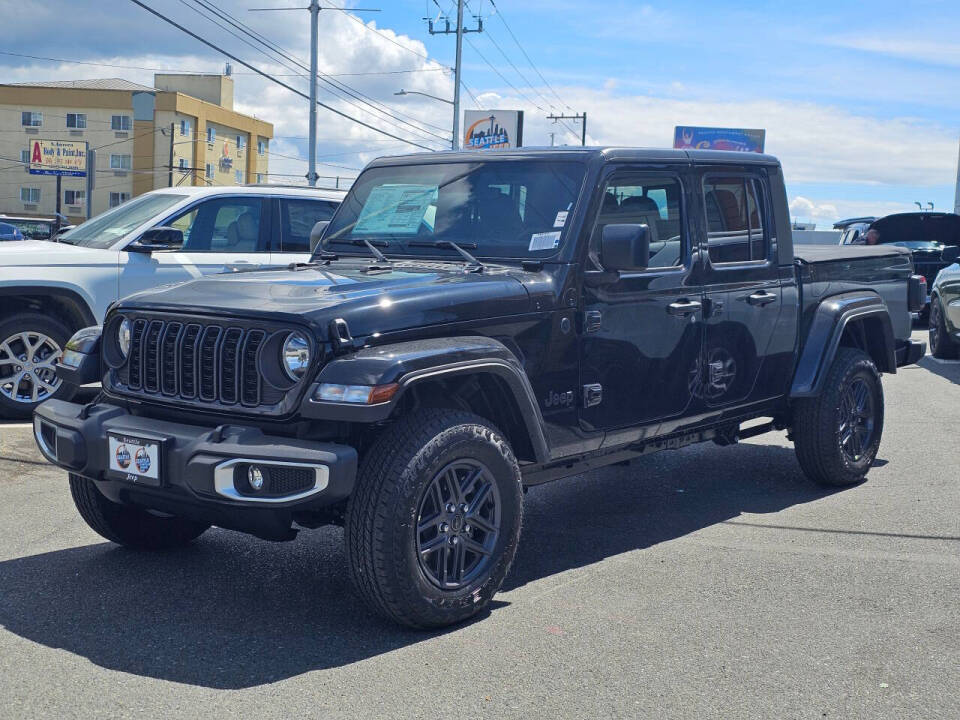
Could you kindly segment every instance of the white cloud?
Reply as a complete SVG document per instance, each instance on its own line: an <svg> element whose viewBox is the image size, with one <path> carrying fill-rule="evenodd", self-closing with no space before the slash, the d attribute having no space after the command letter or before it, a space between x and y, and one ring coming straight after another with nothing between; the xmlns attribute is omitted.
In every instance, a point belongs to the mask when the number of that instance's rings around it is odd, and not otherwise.
<svg viewBox="0 0 960 720"><path fill-rule="evenodd" d="M832 36L824 40L824 44L842 48L853 49L898 58L951 67L960 67L960 43L938 41L929 37L918 39L900 36L852 35Z"/></svg>

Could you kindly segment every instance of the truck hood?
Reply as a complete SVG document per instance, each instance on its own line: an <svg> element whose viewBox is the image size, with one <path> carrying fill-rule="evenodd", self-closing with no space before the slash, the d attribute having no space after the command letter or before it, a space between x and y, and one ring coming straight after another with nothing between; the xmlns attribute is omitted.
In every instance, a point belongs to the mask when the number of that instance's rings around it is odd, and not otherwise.
<svg viewBox="0 0 960 720"><path fill-rule="evenodd" d="M924 213L904 213L891 215L878 219L870 227L879 231L881 244L895 244L914 250L934 249L944 245L960 245L960 216L952 213L943 213L928 212Z"/></svg>
<svg viewBox="0 0 960 720"><path fill-rule="evenodd" d="M354 262L352 257L329 265L296 269L273 269L208 276L182 284L160 288L132 295L121 302L121 308L160 310L185 314L202 314L307 321L323 332L331 319L344 318L355 337L419 327L521 314L533 310L535 305L520 277L530 275L534 280L540 275L506 267L487 267L483 273L467 273L458 263L399 261L389 271L369 271L369 261Z"/></svg>
<svg viewBox="0 0 960 720"><path fill-rule="evenodd" d="M48 267L53 266L100 266L104 265L117 266L120 254L114 250L90 248L72 245L65 243L40 240L26 240L0 244L0 268L38 266Z"/></svg>

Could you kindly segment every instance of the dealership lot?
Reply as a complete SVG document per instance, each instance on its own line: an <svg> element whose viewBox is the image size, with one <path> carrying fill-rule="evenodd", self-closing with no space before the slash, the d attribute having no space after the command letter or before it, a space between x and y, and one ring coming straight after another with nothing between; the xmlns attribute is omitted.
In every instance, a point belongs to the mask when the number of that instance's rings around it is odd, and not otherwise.
<svg viewBox="0 0 960 720"><path fill-rule="evenodd" d="M955 717L960 684L960 488L952 455L960 390L960 364L926 359L885 379L887 418L880 456L867 484L830 492L807 483L782 433L727 448L706 445L659 455L530 490L519 557L488 617L439 634L407 631L369 616L346 587L341 529L306 532L294 543L276 544L214 529L185 551L147 555L122 550L95 536L75 513L63 473L42 462L26 425L0 425L0 692L6 717L216 715L347 717L728 717Z"/></svg>

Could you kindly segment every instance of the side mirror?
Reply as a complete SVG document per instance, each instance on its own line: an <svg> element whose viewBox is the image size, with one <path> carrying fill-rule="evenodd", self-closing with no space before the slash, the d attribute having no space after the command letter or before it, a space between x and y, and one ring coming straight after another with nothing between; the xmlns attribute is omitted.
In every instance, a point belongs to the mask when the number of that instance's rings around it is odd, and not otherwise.
<svg viewBox="0 0 960 720"><path fill-rule="evenodd" d="M946 263L951 263L957 262L958 258L960 258L960 246L946 246L941 253L941 260Z"/></svg>
<svg viewBox="0 0 960 720"><path fill-rule="evenodd" d="M310 251L313 252L319 244L322 238L323 234L330 222L329 220L317 221L313 227L310 234Z"/></svg>
<svg viewBox="0 0 960 720"><path fill-rule="evenodd" d="M602 231L600 253L600 258L603 268L608 271L630 271L646 269L649 265L650 253L650 236L649 227L645 224L632 224L607 224Z"/></svg>
<svg viewBox="0 0 960 720"><path fill-rule="evenodd" d="M149 253L159 251L176 251L181 249L184 243L183 232L178 229L167 226L158 226L147 230L139 238L128 245L126 249L133 252Z"/></svg>

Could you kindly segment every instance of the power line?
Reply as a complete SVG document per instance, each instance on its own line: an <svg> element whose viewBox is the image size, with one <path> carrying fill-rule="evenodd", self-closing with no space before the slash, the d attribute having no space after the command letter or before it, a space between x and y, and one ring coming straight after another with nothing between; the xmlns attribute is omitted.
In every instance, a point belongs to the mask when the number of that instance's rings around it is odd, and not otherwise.
<svg viewBox="0 0 960 720"><path fill-rule="evenodd" d="M237 62L267 79L295 94L309 101L309 96L284 82L263 71L188 29L175 21L152 8L139 0L129 0L133 3L212 49ZM318 105L348 120L352 121L373 131L411 145L427 150L433 150L433 148L384 130L352 116L317 100Z"/></svg>

